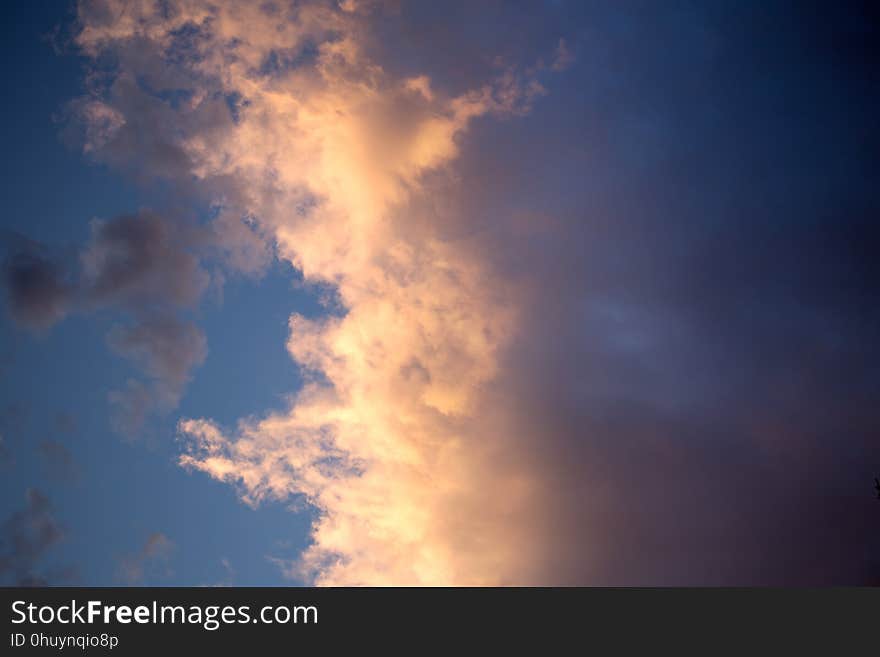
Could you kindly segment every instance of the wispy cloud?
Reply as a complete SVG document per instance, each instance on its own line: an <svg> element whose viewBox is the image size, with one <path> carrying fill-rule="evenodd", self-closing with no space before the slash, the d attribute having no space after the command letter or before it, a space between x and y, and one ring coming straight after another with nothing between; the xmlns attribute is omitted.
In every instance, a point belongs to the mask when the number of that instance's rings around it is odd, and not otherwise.
<svg viewBox="0 0 880 657"><path fill-rule="evenodd" d="M129 327L115 326L108 335L108 343L114 352L136 363L150 378L148 383L133 379L129 380L125 389L111 392L110 399L116 407L113 423L117 430L124 435L137 435L143 427L149 414L156 411L167 412L176 408L193 369L204 361L207 353L206 341L203 332L191 322L182 322L172 315L155 315Z"/></svg>
<svg viewBox="0 0 880 657"><path fill-rule="evenodd" d="M63 264L60 258L50 256L46 248L22 237L12 236L6 240L9 253L5 262L5 283L12 318L25 327L43 332L72 312L91 312L108 308L123 312L131 318L132 324L115 326L108 335L108 342L113 351L137 364L147 376L147 381L132 378L123 389L112 391L109 396L116 409L112 422L121 435L131 437L139 435L151 414L168 412L177 406L193 369L204 361L208 349L202 330L181 314L197 306L210 283L210 277L201 264L201 258L211 247L211 235L195 224L143 210L130 215L122 215L108 221L93 220L90 240L78 252L77 262Z"/></svg>
<svg viewBox="0 0 880 657"><path fill-rule="evenodd" d="M129 586L138 585L143 585L149 576L166 577L170 573L169 566L169 561L175 547L173 542L164 534L158 532L150 535L138 552L120 558L118 563L117 574L120 581Z"/></svg>

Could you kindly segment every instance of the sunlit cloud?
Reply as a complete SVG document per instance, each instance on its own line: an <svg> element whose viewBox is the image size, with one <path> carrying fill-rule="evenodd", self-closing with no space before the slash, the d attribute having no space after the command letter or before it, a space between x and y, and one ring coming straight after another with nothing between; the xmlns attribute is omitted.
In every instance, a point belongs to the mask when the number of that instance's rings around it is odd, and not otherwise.
<svg viewBox="0 0 880 657"><path fill-rule="evenodd" d="M847 114L863 107L861 79L838 80L851 54L817 55L781 12L767 11L776 29L756 34L737 11L635 12L614 5L533 21L539 11L464 2L469 11L442 16L380 2L105 2L80 2L75 42L89 62L84 95L68 104L69 136L91 160L157 186L203 214L190 223L145 215L95 225L79 264L88 275L74 281L41 250L7 266L7 288L17 320L40 331L84 304L125 309L132 323L111 332L110 345L143 373L116 400L124 415L137 419L141 408L173 410L210 345L187 311L223 276L261 276L276 258L291 264L325 310L289 314L286 349L302 377L283 408L228 423L211 416L181 418L179 465L230 484L248 506L277 502L313 517L308 548L295 558L271 558L287 577L320 584L675 584L859 581L876 566L859 552L871 500L857 502L849 464L871 461L870 372L875 369L873 284L874 196L852 182L865 179L864 138L840 110L814 101L801 82L813 74L847 95ZM488 27L500 16L529 33L494 39L488 29L462 29L460 15ZM780 58L777 38L811 60L809 73ZM741 84L767 78L768 57L789 86ZM803 118L773 113L788 93ZM557 35L556 28L575 13L579 24ZM119 253L127 276L115 275Z"/></svg>
<svg viewBox="0 0 880 657"><path fill-rule="evenodd" d="M475 434L470 423L485 387L498 375L498 356L517 327L516 299L474 249L446 240L438 218L420 210L436 193L426 174L440 173L446 186L455 179L452 168L471 124L481 117L523 115L545 91L538 78L545 68L506 69L476 88L454 95L444 94L426 74L397 79L367 56L369 12L331 4L172 3L166 11L153 2L127 3L125 12L111 3L83 3L77 42L92 57L114 52L120 65L91 99L80 101L88 149L95 157L116 160L126 156L161 170L165 160L150 163L126 133L127 126L143 124L151 105L128 100L145 92L131 81L147 78L155 95L175 91L183 98L173 111L174 128L154 134L218 210L214 228L227 248L229 266L256 269L266 250L249 246L255 236L300 270L308 282L334 286L340 309L319 320L292 315L288 350L308 380L287 412L246 420L229 432L207 419L182 420L182 465L234 484L249 504L301 497L318 511L309 546L289 574L322 584L492 584L525 581L531 546L527 531L536 484L528 472L504 463L505 439ZM218 105L230 108L232 120L210 119ZM504 490L503 496L486 495L486 489Z"/></svg>

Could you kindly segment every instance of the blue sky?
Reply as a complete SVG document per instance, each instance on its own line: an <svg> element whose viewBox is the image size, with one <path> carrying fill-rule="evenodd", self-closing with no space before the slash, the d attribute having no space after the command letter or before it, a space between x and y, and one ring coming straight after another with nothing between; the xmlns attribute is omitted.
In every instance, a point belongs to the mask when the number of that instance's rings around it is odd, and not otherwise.
<svg viewBox="0 0 880 657"><path fill-rule="evenodd" d="M67 318L62 329L32 335L2 318L4 365L0 381L4 419L3 437L15 461L3 469L2 516L7 516L22 506L28 486L42 489L54 503L58 521L67 529L63 544L48 557L47 564L77 567L76 582L98 585L119 585L118 561L138 552L152 533L161 532L172 538L176 546L167 563L149 571L143 583L177 585L248 582L257 585L279 584L278 571L265 557L294 555L305 544L308 518L286 512L284 504L268 504L256 510L243 505L230 488L193 476L176 466L175 415L155 421L148 438L128 443L110 431L107 392L131 375L133 368L107 349L105 335L113 321L112 313ZM69 2L9 5L4 31L4 76L19 88L26 102L6 102L3 109L4 142L10 148L4 171L5 229L17 231L61 251L74 248L88 237L88 221L94 217L108 218L147 204L144 193L123 176L83 160L81 153L63 144L57 120L68 101L82 91L83 63L77 56L56 54L48 38L68 18ZM291 311L314 312L315 301L296 288L280 263L258 281L241 277L227 280L221 300L209 301L198 313L209 340L209 355L181 404L179 413L197 416L210 414L227 423L274 406L299 383L296 367L284 351L287 317ZM60 441L71 454L78 473L73 481L48 471L36 448L44 440ZM70 414L76 428L59 432L55 420L58 413ZM235 574L231 577L220 561L226 558ZM243 322L243 317L261 317L259 322ZM216 403L221 390L224 402Z"/></svg>

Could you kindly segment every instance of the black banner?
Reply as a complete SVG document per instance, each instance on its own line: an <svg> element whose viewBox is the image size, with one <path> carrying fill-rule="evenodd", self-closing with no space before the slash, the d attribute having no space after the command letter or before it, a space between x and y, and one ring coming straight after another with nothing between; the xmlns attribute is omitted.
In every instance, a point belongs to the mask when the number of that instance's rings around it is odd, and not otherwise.
<svg viewBox="0 0 880 657"><path fill-rule="evenodd" d="M352 589L278 588L61 588L43 589L2 588L4 631L2 654L146 654L218 651L222 654L277 648L286 653L313 650L333 654L346 650L406 649L415 654L441 648L465 652L475 641L498 648L530 648L539 653L587 653L591 648L649 651L686 646L713 650L722 647L750 650L807 648L814 650L868 649L877 642L875 629L880 603L880 589L776 590L762 589L582 589L370 588Z"/></svg>

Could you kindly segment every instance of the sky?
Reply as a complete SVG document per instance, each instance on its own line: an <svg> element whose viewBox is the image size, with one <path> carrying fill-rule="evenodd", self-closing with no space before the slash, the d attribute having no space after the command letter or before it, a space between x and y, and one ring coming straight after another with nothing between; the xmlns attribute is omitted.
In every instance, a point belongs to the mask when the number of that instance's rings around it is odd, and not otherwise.
<svg viewBox="0 0 880 657"><path fill-rule="evenodd" d="M3 201L0 240L0 583L18 585L689 585L880 585L879 406L880 103L876 51L878 18L866 2L483 2L84 0L3 4Z"/></svg>

